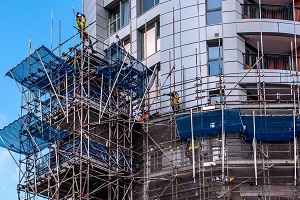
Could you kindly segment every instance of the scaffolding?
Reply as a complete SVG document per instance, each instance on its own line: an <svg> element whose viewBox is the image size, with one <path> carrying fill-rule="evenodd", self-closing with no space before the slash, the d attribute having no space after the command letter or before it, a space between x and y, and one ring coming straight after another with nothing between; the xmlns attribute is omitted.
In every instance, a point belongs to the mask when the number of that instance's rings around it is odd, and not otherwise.
<svg viewBox="0 0 300 200"><path fill-rule="evenodd" d="M262 68L268 55L258 56L246 55L242 70L238 73L220 73L214 77L203 75L196 52L195 59L197 64L193 66L173 66L170 58L170 71L163 75L157 66L150 70L116 43L108 46L103 56L100 52L91 55L89 48L80 43L73 46L62 57L56 56L54 52L42 46L6 74L16 82L22 95L21 115L19 119L0 130L0 146L20 154L20 161L15 163L19 166L20 178L18 188L19 199L33 200L41 197L47 199L96 199L122 200L143 199L202 199L277 199L299 199L300 166L298 161L300 125L300 107L298 71L294 61L299 58L294 55L284 56L289 62L280 73ZM174 111L170 104L171 96L164 95L164 91L176 91L180 96L180 109ZM198 77L188 79L185 75L187 68L194 70ZM238 82L228 82L233 76ZM166 76L165 80L159 79Z"/></svg>

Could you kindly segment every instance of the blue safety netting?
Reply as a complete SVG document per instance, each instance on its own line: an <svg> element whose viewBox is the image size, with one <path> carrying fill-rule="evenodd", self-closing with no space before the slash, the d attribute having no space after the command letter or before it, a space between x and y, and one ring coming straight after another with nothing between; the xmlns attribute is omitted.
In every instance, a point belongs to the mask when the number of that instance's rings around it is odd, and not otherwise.
<svg viewBox="0 0 300 200"><path fill-rule="evenodd" d="M124 154L115 150L110 150L106 146L99 144L92 140L88 140L85 138L82 144L82 155L84 156L88 155L92 159L96 159L98 167L100 167L105 170L111 170L109 164L119 169L119 172L122 171L129 173L133 170L134 172L136 169L136 163L135 159L131 159L131 157ZM76 138L68 142L59 147L60 150L63 150L64 154L59 156L58 160L56 160L55 152L53 151L46 155L45 154L45 159L40 159L41 161L37 168L38 168L37 173L39 175L41 175L48 171L48 164L52 170L57 167L57 161L59 162L59 166L75 158L76 154L79 154L81 147L80 142L80 138ZM47 163L44 162L46 159Z"/></svg>
<svg viewBox="0 0 300 200"><path fill-rule="evenodd" d="M65 131L59 130L52 127L43 122L37 117L33 113L28 113L21 118L17 120L0 130L0 135L5 142L0 141L0 146L6 148L6 147L10 150L22 154L27 155L31 155L38 152L39 148L41 150L47 147L49 143L53 143L54 141L59 140L67 136L67 132Z"/></svg>
<svg viewBox="0 0 300 200"><path fill-rule="evenodd" d="M255 135L257 141L266 142L282 142L286 141L293 140L294 136L294 128L293 115L279 116L266 115L262 116L255 116ZM243 123L246 127L245 132L243 136L243 140L247 141L251 141L254 137L254 133L253 116L242 116ZM298 136L300 132L300 115L295 115L295 128L296 136Z"/></svg>
<svg viewBox="0 0 300 200"><path fill-rule="evenodd" d="M212 111L207 111L195 113L192 114L193 126L193 133L195 137L201 137L214 136L222 133L222 110L214 110ZM224 109L224 127L225 133L243 133L243 124L240 113L240 109ZM176 126L178 135L181 140L187 139L192 137L191 132L191 114L185 115L179 115L175 117Z"/></svg>
<svg viewBox="0 0 300 200"><path fill-rule="evenodd" d="M149 78L153 72L139 61L135 58L127 53L124 49L120 47L114 42L108 49L106 55L100 63L99 67L97 68L98 74L102 74L106 77L109 78L112 82L117 81L118 87L119 88L124 91L133 91L135 97L142 98L147 88L147 82ZM151 84L148 84L150 89ZM154 83L151 80L152 85ZM118 77L119 70L120 73Z"/></svg>
<svg viewBox="0 0 300 200"><path fill-rule="evenodd" d="M38 49L10 71L6 73L6 75L16 80L16 81L30 90L34 92L40 90L42 94L47 92L51 89L51 85L49 79L50 79L54 87L62 82L65 78L66 72L69 77L75 73L75 68L67 64L60 58L55 55L48 49L44 46L42 46Z"/></svg>
<svg viewBox="0 0 300 200"><path fill-rule="evenodd" d="M102 103L103 107L107 103L109 94L107 90L103 90L101 94L101 87L91 83L89 85L85 83L83 84L83 94L85 97L89 96L89 101L92 101L94 105L99 105L102 99ZM42 107L42 116L45 117L62 110L61 109L62 106L65 110L66 102L66 98L58 98L56 96L52 96L52 97L47 99L41 103ZM69 106L73 100L80 97L81 88L81 84L73 84L68 87L67 92L65 89L60 91L60 95L64 96L68 95L68 100ZM127 106L126 99L120 97L120 96L116 95L112 95L111 98L112 105L111 103L110 108L117 109L122 113L128 114L129 110Z"/></svg>

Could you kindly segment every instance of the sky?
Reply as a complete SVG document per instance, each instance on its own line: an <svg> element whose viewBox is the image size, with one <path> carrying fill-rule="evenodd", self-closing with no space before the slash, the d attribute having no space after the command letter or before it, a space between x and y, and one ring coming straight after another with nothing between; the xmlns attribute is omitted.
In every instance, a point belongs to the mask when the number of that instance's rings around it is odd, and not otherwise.
<svg viewBox="0 0 300 200"><path fill-rule="evenodd" d="M63 41L74 35L75 18L72 9L73 6L76 11L81 11L82 0L31 0L27 1L21 0L0 0L0 24L1 28L0 39L0 123L0 129L19 118L21 101L21 96L17 86L13 79L4 76L6 72L14 67L29 55L29 38L31 35L31 53L35 49L43 45L50 49L51 45L51 9L53 12L53 32L52 36L53 40L52 44L53 48L57 47L59 43L59 24L61 21L61 40ZM18 169L12 158L6 149L0 147L0 200L13 200L17 199ZM20 155L14 154L15 158L18 160ZM78 37L77 42L80 41Z"/></svg>

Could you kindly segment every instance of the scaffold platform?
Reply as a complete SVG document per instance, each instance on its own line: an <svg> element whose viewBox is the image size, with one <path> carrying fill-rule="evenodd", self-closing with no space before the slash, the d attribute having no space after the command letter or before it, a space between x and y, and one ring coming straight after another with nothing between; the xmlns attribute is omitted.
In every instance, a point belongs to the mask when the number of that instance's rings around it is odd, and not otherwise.
<svg viewBox="0 0 300 200"><path fill-rule="evenodd" d="M101 62L97 70L99 74L110 79L112 81L117 81L118 86L121 90L129 92L132 90L134 94L134 96L138 98L142 98L147 88L147 85L152 85L147 83L150 80L146 80L152 75L153 72L139 61L135 58L129 54L122 48L115 43L113 43L108 49L105 56Z"/></svg>
<svg viewBox="0 0 300 200"><path fill-rule="evenodd" d="M5 74L10 77L28 89L32 91L37 95L40 90L42 95L46 93L52 88L51 83L55 87L65 80L65 76L73 76L75 69L74 67L64 62L64 60L58 57L47 48L44 46L40 46L36 51L26 58L20 63L15 67Z"/></svg>
<svg viewBox="0 0 300 200"><path fill-rule="evenodd" d="M31 155L36 153L44 149L51 143L64 138L68 135L66 131L56 129L52 127L41 121L38 117L31 113L27 113L27 114L0 130L0 136L3 140L5 144L1 141L0 146L5 148L5 147L14 152L25 155Z"/></svg>

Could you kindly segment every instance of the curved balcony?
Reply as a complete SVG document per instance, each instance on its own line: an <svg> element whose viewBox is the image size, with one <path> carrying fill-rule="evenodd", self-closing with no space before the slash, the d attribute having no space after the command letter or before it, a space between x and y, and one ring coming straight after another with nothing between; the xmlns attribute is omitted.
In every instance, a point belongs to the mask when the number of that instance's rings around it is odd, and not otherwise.
<svg viewBox="0 0 300 200"><path fill-rule="evenodd" d="M262 60L258 63L261 67L263 63L263 68L266 69L282 70L300 71L300 56L297 56L298 65L298 69L296 70L296 61L296 57L295 55L285 54L265 54ZM254 53L245 53L244 55L243 53L244 59L244 69L250 69L256 62L258 58L258 55ZM257 68L257 64L254 68L255 69Z"/></svg>
<svg viewBox="0 0 300 200"><path fill-rule="evenodd" d="M294 20L293 11L293 7L292 5L288 5L268 4L261 4L261 18L265 19L269 19L290 20ZM258 4L241 4L243 13L243 19L253 19L260 18L260 5ZM295 7L295 19L296 21L300 21L300 7Z"/></svg>

